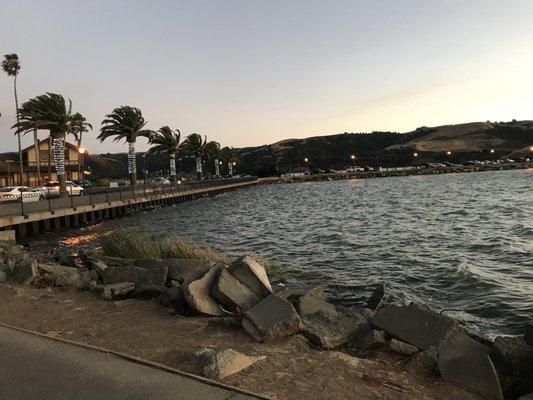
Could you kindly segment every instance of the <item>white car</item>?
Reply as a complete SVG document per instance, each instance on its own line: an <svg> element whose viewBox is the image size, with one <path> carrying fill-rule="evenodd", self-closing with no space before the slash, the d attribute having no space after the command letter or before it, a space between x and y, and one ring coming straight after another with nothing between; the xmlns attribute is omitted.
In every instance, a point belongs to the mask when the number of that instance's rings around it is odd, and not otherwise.
<svg viewBox="0 0 533 400"><path fill-rule="evenodd" d="M59 196L59 181L50 181L39 189L47 196ZM77 185L71 181L66 181L66 185L67 193L71 196L79 196L83 195L84 189L83 187Z"/></svg>
<svg viewBox="0 0 533 400"><path fill-rule="evenodd" d="M41 200L45 198L44 193L38 189L32 188L25 186L9 186L0 188L0 202L18 201L22 198L22 202L33 202Z"/></svg>
<svg viewBox="0 0 533 400"><path fill-rule="evenodd" d="M152 180L152 184L159 185L170 185L171 183L169 179L163 177L159 177Z"/></svg>

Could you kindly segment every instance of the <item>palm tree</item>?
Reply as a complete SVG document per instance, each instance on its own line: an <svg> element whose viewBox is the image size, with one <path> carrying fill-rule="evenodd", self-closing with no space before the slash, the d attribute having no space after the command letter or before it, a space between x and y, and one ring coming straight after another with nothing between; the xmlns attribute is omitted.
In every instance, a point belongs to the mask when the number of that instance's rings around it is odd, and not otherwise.
<svg viewBox="0 0 533 400"><path fill-rule="evenodd" d="M18 110L19 116L19 121L13 126L18 134L40 129L49 130L52 143L55 166L60 188L59 189L60 195L66 195L64 155L64 141L65 135L71 131L73 122L71 113L72 103L69 98L67 105L62 95L51 93L47 93L29 100L23 104Z"/></svg>
<svg viewBox="0 0 533 400"><path fill-rule="evenodd" d="M21 67L19 59L17 54L14 53L10 54L6 54L2 63L2 69L6 72L8 76L14 76L14 94L16 109L16 115L17 125L19 122L19 112L17 88L17 79L18 73ZM21 135L19 131L18 136L19 165L20 173L20 184L23 184L23 167L22 156Z"/></svg>
<svg viewBox="0 0 533 400"><path fill-rule="evenodd" d="M71 130L69 133L73 135L77 143L78 151L78 179L83 179L80 178L81 172L81 160L83 156L83 152L81 146L82 141L83 133L93 129L91 124L87 122L85 117L79 113L72 114L72 121Z"/></svg>
<svg viewBox="0 0 533 400"><path fill-rule="evenodd" d="M143 117L140 109L128 106L122 106L114 109L102 122L102 126L98 138L102 143L106 138L114 137L115 142L125 139L128 144L128 172L130 176L130 184L135 186L137 182L136 171L136 162L135 145L136 139L140 136L150 137L153 133L153 131L143 129L147 122Z"/></svg>
<svg viewBox="0 0 533 400"><path fill-rule="evenodd" d="M219 158L221 149L219 143L215 141L211 141L206 144L206 158L214 161L214 173L217 178L220 174L219 167Z"/></svg>
<svg viewBox="0 0 533 400"><path fill-rule="evenodd" d="M196 160L196 168L197 178L199 181L202 177L202 158L206 152L207 137L205 135L203 139L201 135L196 133L191 133L186 139L183 144L184 151L189 154L194 156Z"/></svg>
<svg viewBox="0 0 533 400"><path fill-rule="evenodd" d="M172 183L176 181L176 154L180 148L181 132L177 129L173 130L167 126L163 126L158 131L153 133L149 138L149 144L155 145L149 149L148 153L168 153L170 162L170 174Z"/></svg>
<svg viewBox="0 0 533 400"><path fill-rule="evenodd" d="M219 157L222 162L223 163L227 164L228 170L228 176L232 176L233 174L232 169L233 171L233 166L232 164L235 159L235 157L234 150L231 148L226 146L226 147L221 148Z"/></svg>

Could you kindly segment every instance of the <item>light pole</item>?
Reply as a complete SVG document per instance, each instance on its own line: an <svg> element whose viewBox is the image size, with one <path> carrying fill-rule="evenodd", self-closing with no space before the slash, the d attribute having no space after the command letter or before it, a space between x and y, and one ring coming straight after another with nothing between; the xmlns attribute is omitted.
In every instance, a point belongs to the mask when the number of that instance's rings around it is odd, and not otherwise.
<svg viewBox="0 0 533 400"><path fill-rule="evenodd" d="M352 167L354 166L354 162L355 158L356 158L354 154L351 154L350 157L352 163Z"/></svg>
<svg viewBox="0 0 533 400"><path fill-rule="evenodd" d="M78 179L84 179L84 176L80 177L82 168L82 164L84 167L84 153L86 152L85 148L81 147L79 147L78 150L79 155L78 158Z"/></svg>

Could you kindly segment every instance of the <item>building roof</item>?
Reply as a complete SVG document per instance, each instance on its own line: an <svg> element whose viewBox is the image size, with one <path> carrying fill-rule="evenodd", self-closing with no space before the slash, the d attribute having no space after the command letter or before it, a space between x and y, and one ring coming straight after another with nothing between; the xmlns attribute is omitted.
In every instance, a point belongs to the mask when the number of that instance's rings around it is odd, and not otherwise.
<svg viewBox="0 0 533 400"><path fill-rule="evenodd" d="M65 141L65 145L66 147L77 151L78 150L78 146L69 142ZM22 148L22 153L27 153L29 150L34 148L35 147L33 143L32 145L29 146L23 149ZM46 138L38 141L40 148L41 143L47 142L49 139L50 138ZM87 149L85 154L89 155L89 151L88 153Z"/></svg>

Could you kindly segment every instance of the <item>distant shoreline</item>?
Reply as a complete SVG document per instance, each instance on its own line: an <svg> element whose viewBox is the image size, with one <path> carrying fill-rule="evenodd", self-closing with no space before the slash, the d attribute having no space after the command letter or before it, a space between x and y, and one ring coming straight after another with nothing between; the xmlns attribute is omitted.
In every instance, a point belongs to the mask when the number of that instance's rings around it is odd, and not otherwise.
<svg viewBox="0 0 533 400"><path fill-rule="evenodd" d="M457 166L433 168L421 166L414 169L403 169L399 166L398 169L390 169L378 171L355 172L343 173L328 173L309 175L286 177L262 178L259 182L266 183L272 183L279 182L290 183L314 181L327 181L353 179L364 179L377 178L396 177L418 175L432 175L456 173L484 172L491 171L512 170L527 169L533 168L533 161L522 163L512 163L478 166Z"/></svg>

